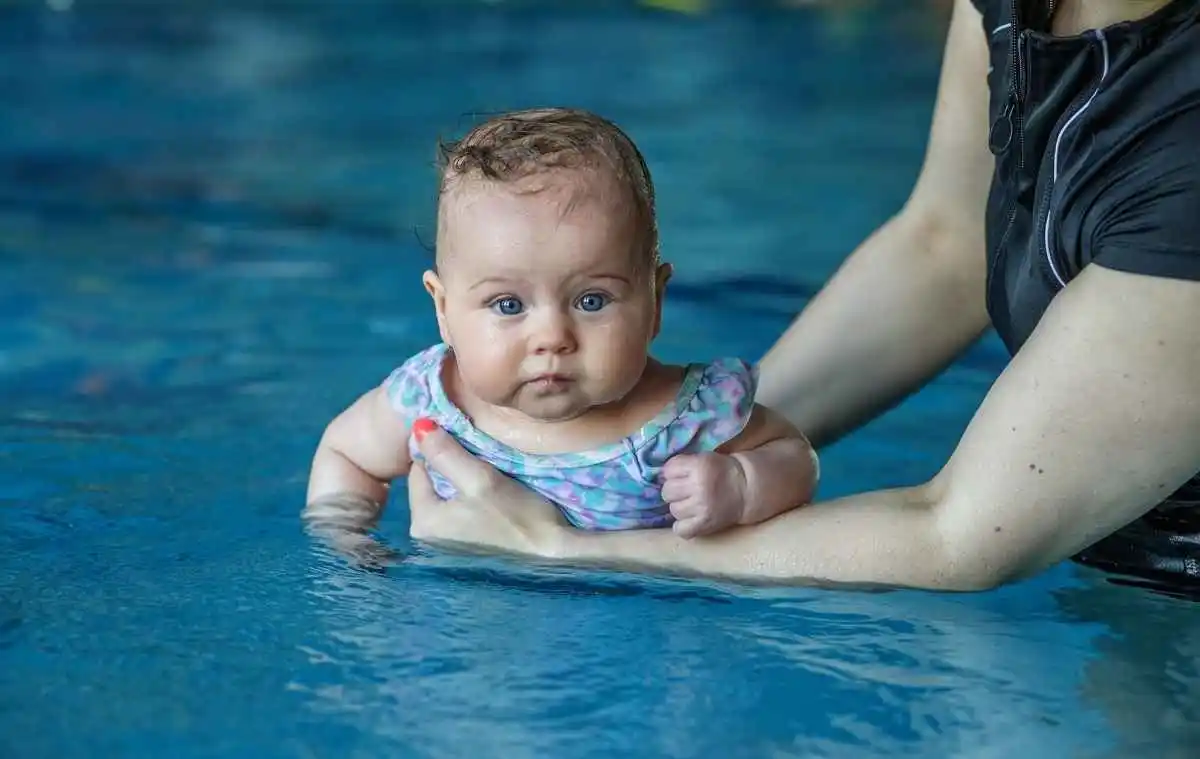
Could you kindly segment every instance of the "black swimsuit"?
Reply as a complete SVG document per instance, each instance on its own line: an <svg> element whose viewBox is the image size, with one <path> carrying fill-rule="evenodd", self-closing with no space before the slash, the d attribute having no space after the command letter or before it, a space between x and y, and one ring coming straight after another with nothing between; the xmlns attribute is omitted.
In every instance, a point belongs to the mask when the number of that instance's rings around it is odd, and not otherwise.
<svg viewBox="0 0 1200 759"><path fill-rule="evenodd" d="M991 147L997 163L987 207L988 278L987 304L994 328L1014 355L1036 327L1053 296L1091 262L1116 270L1200 281L1200 0L1174 0L1147 18L1072 37L1056 38L1049 34L1054 1L972 0L983 15L990 46ZM1200 597L1200 473L1153 512L1074 557L1082 563L1127 576L1126 582L1150 586L1181 596Z"/></svg>

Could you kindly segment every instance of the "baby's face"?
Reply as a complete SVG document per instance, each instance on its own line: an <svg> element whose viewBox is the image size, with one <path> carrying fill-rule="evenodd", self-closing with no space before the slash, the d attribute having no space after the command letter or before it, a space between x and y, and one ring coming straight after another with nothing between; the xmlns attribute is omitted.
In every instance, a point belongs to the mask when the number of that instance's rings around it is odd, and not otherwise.
<svg viewBox="0 0 1200 759"><path fill-rule="evenodd" d="M438 243L439 272L426 274L426 287L434 298L443 339L453 347L464 389L486 404L515 409L536 420L565 420L624 397L635 387L646 366L648 348L659 327L662 277L638 248L630 215L620 209L613 180L555 172L525 179L522 185L543 187L539 192L520 194L511 185L462 179L443 195L439 216Z"/></svg>

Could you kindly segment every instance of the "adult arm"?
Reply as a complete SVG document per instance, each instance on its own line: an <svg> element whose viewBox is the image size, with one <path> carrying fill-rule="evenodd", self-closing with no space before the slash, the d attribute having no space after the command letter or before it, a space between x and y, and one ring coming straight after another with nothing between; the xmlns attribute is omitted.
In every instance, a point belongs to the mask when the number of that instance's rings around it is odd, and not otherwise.
<svg viewBox="0 0 1200 759"><path fill-rule="evenodd" d="M948 35L927 152L919 178L905 206L855 250L761 362L758 401L783 413L819 447L848 432L902 399L942 370L986 330L984 214L994 158L988 150L987 47L979 12L966 0L957 0Z"/></svg>
<svg viewBox="0 0 1200 759"><path fill-rule="evenodd" d="M1067 557L1149 511L1200 469L1200 330L1200 282L1135 274L1090 265L1056 298L1032 336L992 388L945 467L930 482L914 487L863 494L793 510L757 526L735 528L707 539L681 540L667 530L585 533L565 526L551 507L516 492L520 487L469 456L444 433L430 434L422 443L431 464L465 488L464 497L454 504L431 503L422 471L410 476L413 537L483 545L580 564L602 564L790 583L848 583L958 590L990 588L1032 573Z"/></svg>
<svg viewBox="0 0 1200 759"><path fill-rule="evenodd" d="M553 508L461 450L443 433L428 435L423 448L435 467L454 480L463 496L454 504L436 503L421 470L409 477L413 537L485 546L579 563L598 563L783 582L839 582L965 590L992 587L1059 561L1147 512L1200 468L1200 334L1192 331L1200 315L1200 287L1166 263L1194 251L1197 231L1189 229L1200 203L1183 185L1153 181L1126 206L1165 212L1150 225L1145 214L1120 217L1092 243L1095 260L1057 297L1022 350L993 386L946 466L931 482L908 488L864 494L794 510L756 526L737 528L706 539L683 541L665 530L592 534L566 529ZM858 384L859 391L817 395L835 408L829 415L788 393L788 383L813 383L819 371L785 364L786 353L868 372L874 365L842 358L833 337L853 337L854 297L837 310L833 284L824 294L828 314L844 309L844 320L816 318L816 302L781 344L764 381L769 399L803 428L814 426L826 441L869 407L898 378L918 376L938 361L912 359L907 376L895 362L885 371L891 382L842 377L837 371L821 375ZM959 1L948 47L945 78L953 76L953 50L970 48L964 18L977 25L979 15ZM911 209L933 195L917 190L900 219L924 218L936 238L956 237L947 221L931 225L932 212L913 213ZM887 249L880 246L856 275L863 290L886 284L868 270L885 264ZM1161 237L1168 224L1183 224L1170 247L1143 238L1149 230ZM906 320L863 301L856 306L875 321ZM937 344L936 325L924 335L898 330L914 343ZM1159 261L1162 271L1133 272L1132 259ZM810 324L842 324L825 339ZM941 92L936 122L949 107L949 93ZM928 160L921 182L935 175ZM866 262L866 247L854 257ZM1193 154L1174 150L1177 160Z"/></svg>

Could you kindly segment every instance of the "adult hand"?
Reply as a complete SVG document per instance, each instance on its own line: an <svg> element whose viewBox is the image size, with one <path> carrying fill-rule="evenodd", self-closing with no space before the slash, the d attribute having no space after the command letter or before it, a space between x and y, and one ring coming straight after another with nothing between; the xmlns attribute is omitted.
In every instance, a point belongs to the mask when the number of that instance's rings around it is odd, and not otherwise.
<svg viewBox="0 0 1200 759"><path fill-rule="evenodd" d="M464 450L453 437L428 420L420 419L412 429L427 464L452 483L458 495L450 500L442 500L435 491L424 466L415 460L407 479L411 517L410 536L416 540L484 546L511 552L552 558L558 555L563 535L569 528L555 506L520 484Z"/></svg>

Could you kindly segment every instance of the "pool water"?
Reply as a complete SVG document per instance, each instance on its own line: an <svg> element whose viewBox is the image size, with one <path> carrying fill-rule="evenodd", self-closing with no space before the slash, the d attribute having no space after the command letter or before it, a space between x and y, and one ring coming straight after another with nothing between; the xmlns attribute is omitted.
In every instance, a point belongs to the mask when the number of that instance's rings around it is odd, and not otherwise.
<svg viewBox="0 0 1200 759"><path fill-rule="evenodd" d="M853 247L901 203L918 168L936 80L943 18L924 3L856 3L839 12L761 2L723 3L693 15L621 2L140 2L61 1L0 4L0 758L117 757L698 757L1194 757L1200 736L1200 619L1193 605L1106 583L1097 574L1065 564L1021 585L981 595L752 588L611 573L552 570L410 544L403 494L391 505L382 530L410 558L382 575L356 571L311 544L298 523L310 453L330 416L437 335L418 276L429 260L435 138L462 132L479 113L550 103L591 107L619 121L643 147L658 185L665 255L677 265L658 354L671 361L731 353L757 358ZM825 496L918 481L943 462L1005 357L991 336L927 389L825 454Z"/></svg>

